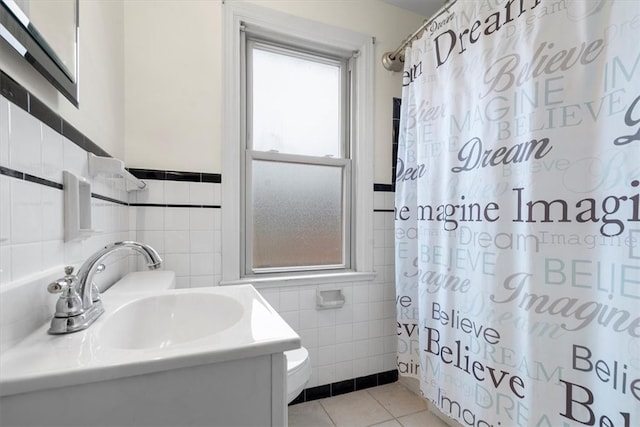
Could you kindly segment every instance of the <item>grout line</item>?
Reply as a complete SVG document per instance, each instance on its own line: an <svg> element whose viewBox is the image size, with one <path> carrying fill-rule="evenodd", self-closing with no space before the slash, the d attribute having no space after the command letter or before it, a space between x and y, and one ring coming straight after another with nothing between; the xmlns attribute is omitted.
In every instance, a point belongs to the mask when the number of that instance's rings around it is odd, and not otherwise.
<svg viewBox="0 0 640 427"><path fill-rule="evenodd" d="M320 406L331 422L334 427L338 426L336 424L336 423L326 409L322 403L322 400L328 399L332 399L334 397L328 397L330 398L320 399L319 398L318 402L320 405Z"/></svg>

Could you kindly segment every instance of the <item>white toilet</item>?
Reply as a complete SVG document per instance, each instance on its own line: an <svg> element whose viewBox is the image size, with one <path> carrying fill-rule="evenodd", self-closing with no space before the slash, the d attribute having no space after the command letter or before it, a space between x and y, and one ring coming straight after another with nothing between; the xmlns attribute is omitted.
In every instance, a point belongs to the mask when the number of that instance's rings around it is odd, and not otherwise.
<svg viewBox="0 0 640 427"><path fill-rule="evenodd" d="M302 347L300 348L284 352L287 360L287 403L289 403L297 397L301 393L309 379L311 374L311 364L309 358L309 354L306 348Z"/></svg>

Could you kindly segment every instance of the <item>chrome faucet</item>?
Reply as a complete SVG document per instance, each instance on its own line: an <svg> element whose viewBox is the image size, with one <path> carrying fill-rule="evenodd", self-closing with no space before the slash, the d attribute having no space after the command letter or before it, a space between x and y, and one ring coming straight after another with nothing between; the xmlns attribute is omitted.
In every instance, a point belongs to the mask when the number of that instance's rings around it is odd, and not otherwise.
<svg viewBox="0 0 640 427"><path fill-rule="evenodd" d="M73 276L73 266L65 267L65 277L52 282L47 289L52 293L62 293L56 305L56 311L51 321L51 325L48 334L64 334L78 331L88 328L104 311L98 289L93 283L93 278L96 272L102 271L105 267L101 262L110 254L118 250L131 249L145 256L149 269L156 269L160 267L162 260L156 251L148 245L131 241L123 241L110 244L99 250L89 257L78 270L77 274Z"/></svg>

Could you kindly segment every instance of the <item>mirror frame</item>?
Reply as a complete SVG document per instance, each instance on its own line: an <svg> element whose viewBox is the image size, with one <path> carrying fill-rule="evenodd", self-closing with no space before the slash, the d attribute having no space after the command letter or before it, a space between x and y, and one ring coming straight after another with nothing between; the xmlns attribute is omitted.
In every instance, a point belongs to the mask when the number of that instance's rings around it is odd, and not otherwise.
<svg viewBox="0 0 640 427"><path fill-rule="evenodd" d="M0 0L0 38L3 39L31 64L63 95L76 107L79 107L78 63L79 27L78 23L79 7L78 0L75 0L76 15L75 20L75 29L76 39L74 48L76 60L75 78L70 76L58 56L29 20L23 15L20 20L4 0Z"/></svg>

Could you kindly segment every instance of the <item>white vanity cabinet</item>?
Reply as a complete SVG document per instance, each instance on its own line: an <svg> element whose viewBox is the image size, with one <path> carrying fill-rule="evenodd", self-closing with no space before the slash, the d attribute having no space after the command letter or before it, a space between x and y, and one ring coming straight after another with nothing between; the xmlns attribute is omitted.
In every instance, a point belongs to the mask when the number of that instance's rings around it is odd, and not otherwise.
<svg viewBox="0 0 640 427"><path fill-rule="evenodd" d="M287 426L286 393L286 364L282 352L185 368L156 372L148 374L13 395L0 397L0 425L7 426L141 426L166 427L185 426L229 426L248 427Z"/></svg>

